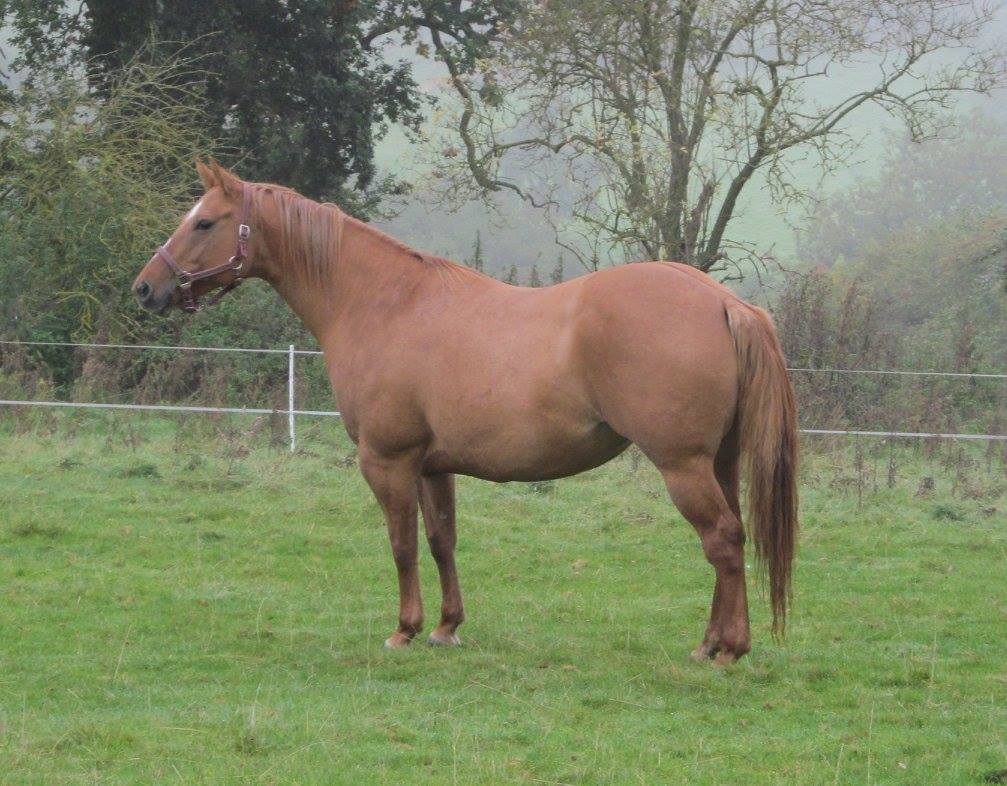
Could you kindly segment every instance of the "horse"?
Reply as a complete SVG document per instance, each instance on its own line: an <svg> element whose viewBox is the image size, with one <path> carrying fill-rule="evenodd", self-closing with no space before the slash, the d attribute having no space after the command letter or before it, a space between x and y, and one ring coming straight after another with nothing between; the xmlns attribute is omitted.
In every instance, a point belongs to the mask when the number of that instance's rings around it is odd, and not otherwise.
<svg viewBox="0 0 1007 786"><path fill-rule="evenodd" d="M359 467L384 515L399 583L399 624L385 643L390 649L408 646L423 629L418 565L418 510L422 513L428 545L439 572L442 600L440 619L427 641L437 645L457 645L464 614L456 563L455 474L494 481L540 481L569 476L599 466L635 444L660 472L672 502L696 530L715 577L709 621L693 659L729 665L751 649L744 552L747 535L768 585L774 637L785 630L798 519L796 407L781 348L770 316L687 264L645 261L604 269L544 288L511 286L451 261L419 252L329 203L321 204L279 185L246 182L213 160L196 165L205 193L135 278L132 289L142 308L161 314L174 307L195 311L200 298L215 290L214 302L249 276L268 281L305 324L320 345L345 427L357 448ZM738 493L742 463L748 477L748 523L743 526Z"/></svg>

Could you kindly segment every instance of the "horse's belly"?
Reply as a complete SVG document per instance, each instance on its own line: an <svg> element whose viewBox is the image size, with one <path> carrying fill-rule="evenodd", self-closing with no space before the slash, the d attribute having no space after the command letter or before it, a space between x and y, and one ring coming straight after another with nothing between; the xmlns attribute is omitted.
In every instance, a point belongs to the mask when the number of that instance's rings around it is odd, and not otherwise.
<svg viewBox="0 0 1007 786"><path fill-rule="evenodd" d="M475 430L466 436L436 438L424 457L423 468L424 473L456 473L494 481L531 481L552 479L572 475L599 466L622 452L630 442L603 423L579 428L559 427L553 424L526 423L512 428Z"/></svg>

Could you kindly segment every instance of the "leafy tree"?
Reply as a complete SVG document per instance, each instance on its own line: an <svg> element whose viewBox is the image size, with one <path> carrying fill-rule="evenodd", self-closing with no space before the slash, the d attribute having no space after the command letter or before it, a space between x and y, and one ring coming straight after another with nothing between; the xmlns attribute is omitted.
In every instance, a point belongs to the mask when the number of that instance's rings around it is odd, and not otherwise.
<svg viewBox="0 0 1007 786"><path fill-rule="evenodd" d="M5 116L6 127L0 141L0 224L0 324L4 338L40 340L247 346L311 345L311 337L269 286L251 280L209 313L194 318L177 312L167 319L151 317L136 306L129 285L145 260L175 227L199 190L192 157L209 153L212 144L201 129L198 92L180 86L192 63L174 61L155 66L136 59L123 65L99 97L78 73L40 74L30 87L17 91ZM63 389L85 376L96 393L112 393L162 375L157 386L141 385L133 394L147 401L182 398L207 383L212 397L240 392L245 400L271 407L275 402L254 396L284 374L281 359L241 355L206 363L190 357L99 351L85 361L86 353L60 346L28 349L27 353L45 367L45 377Z"/></svg>
<svg viewBox="0 0 1007 786"><path fill-rule="evenodd" d="M503 279L506 284L517 285L519 282L518 270L516 264L512 264L509 269L504 279Z"/></svg>
<svg viewBox="0 0 1007 786"><path fill-rule="evenodd" d="M815 267L808 273L790 275L773 308L787 358L793 366L827 368L892 368L965 372L1001 372L1007 343L1007 197L1003 125L975 114L965 132L953 138L916 143L904 139L893 142L886 161L874 176L840 191L818 205L801 234L801 252ZM900 430L978 430L999 434L1003 408L1002 386L997 380L878 377L869 375L797 374L798 394L810 423L829 425L836 413L845 413L847 423Z"/></svg>
<svg viewBox="0 0 1007 786"><path fill-rule="evenodd" d="M21 63L36 71L48 66L85 61L93 84L103 87L139 52L149 53L155 61L183 47L187 57L196 58L206 87L201 116L204 134L223 143L222 159L238 160L259 179L280 181L316 198L346 200L349 185L373 198L403 185L387 180L378 182L373 159L375 143L393 122L415 130L420 119L421 101L407 61L386 62L376 43L392 33L420 45L420 30L435 24L448 40L453 59L462 70L469 69L510 8L508 2L439 2L295 0L180 0L166 4L152 0L84 0L81 4L57 0L0 0L0 21L12 25Z"/></svg>
<svg viewBox="0 0 1007 786"><path fill-rule="evenodd" d="M852 257L841 259L832 267L818 266L809 273L790 275L772 308L787 359L793 366L807 368L895 369L1001 373L1007 344L1007 299L1000 284L1004 274L1003 261L1007 248L1007 210L979 216L967 209L924 226L895 227L870 238ZM803 416L810 427L886 429L902 431L970 431L1002 434L1003 384L996 379L911 377L799 372L793 375Z"/></svg>
<svg viewBox="0 0 1007 786"><path fill-rule="evenodd" d="M527 285L531 287L541 287L543 284L538 270L537 263L534 263L529 274L528 283Z"/></svg>
<svg viewBox="0 0 1007 786"><path fill-rule="evenodd" d="M799 256L808 262L830 266L842 260L862 258L880 243L887 243L893 234L919 233L956 215L988 216L1007 209L1007 122L976 112L969 116L957 134L918 143L907 135L891 142L885 159L873 175L816 203L805 226L798 234Z"/></svg>
<svg viewBox="0 0 1007 786"><path fill-rule="evenodd" d="M81 79L69 74L42 77L16 97L1 144L3 171L0 183L0 218L5 226L0 241L0 323L20 336L64 338L91 334L100 329L120 335L137 327L129 284L138 267L176 225L180 208L192 201L192 157L209 151L209 140L202 134L192 94L176 85L178 76L187 70L185 63L154 66L136 62L124 65L100 101Z"/></svg>
<svg viewBox="0 0 1007 786"><path fill-rule="evenodd" d="M678 259L726 278L739 278L758 251L730 232L739 198L759 171L778 201L804 198L789 171L796 155L817 156L826 172L855 147L844 129L846 119L872 104L902 119L916 140L942 129L954 95L964 91L987 92L1004 81L1003 53L982 43L981 36L995 8L966 0L870 0L866 2L723 0L555 0L529 4L478 71L468 73L434 28L430 38L449 70L459 105L456 131L462 142L461 154L443 158L450 189L466 188L475 197L503 191L549 211L572 211L574 225L592 251L567 246L587 267L598 244L627 258ZM561 194L542 172L558 164L573 191ZM860 86L837 88L836 72L857 67Z"/></svg>

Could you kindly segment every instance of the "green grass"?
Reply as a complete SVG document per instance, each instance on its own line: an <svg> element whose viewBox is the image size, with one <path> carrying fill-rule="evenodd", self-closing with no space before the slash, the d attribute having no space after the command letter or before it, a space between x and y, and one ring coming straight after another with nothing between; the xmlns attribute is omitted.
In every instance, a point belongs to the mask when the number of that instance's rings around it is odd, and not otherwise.
<svg viewBox="0 0 1007 786"><path fill-rule="evenodd" d="M292 456L234 430L226 440L159 420L116 415L0 423L0 783L754 783L977 783L1007 767L1007 532L1002 465L972 467L969 483L952 498L950 472L901 453L896 488L866 484L860 506L847 454L810 458L802 486L803 524L789 637L772 642L765 599L752 592L754 650L739 665L722 671L687 660L705 625L713 579L692 530L668 504L655 471L624 459L585 475L551 484L494 484L461 479L459 561L468 617L460 649L381 650L396 615L394 571L378 509L352 463L351 447L332 432L316 430L307 451ZM434 565L426 554L422 566L428 623L439 608ZM936 476L933 495L915 496L922 473Z"/></svg>

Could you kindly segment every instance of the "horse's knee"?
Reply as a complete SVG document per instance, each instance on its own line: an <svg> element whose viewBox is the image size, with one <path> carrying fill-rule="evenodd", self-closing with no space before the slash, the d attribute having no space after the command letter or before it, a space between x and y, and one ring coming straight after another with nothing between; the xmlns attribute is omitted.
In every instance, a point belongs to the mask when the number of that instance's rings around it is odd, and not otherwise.
<svg viewBox="0 0 1007 786"><path fill-rule="evenodd" d="M427 539L430 552L436 562L440 563L453 557L456 544L456 539L452 534L439 531L427 534Z"/></svg>
<svg viewBox="0 0 1007 786"><path fill-rule="evenodd" d="M416 544L404 539L393 538L391 542L391 547L393 559L397 567L401 570L414 567L418 563Z"/></svg>

